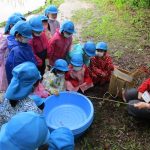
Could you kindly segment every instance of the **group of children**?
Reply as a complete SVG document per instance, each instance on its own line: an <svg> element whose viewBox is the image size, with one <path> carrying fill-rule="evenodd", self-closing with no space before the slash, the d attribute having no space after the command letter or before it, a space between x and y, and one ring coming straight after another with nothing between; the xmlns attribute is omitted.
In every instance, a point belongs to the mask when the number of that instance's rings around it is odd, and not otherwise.
<svg viewBox="0 0 150 150"><path fill-rule="evenodd" d="M112 60L108 53L108 45L104 42L98 42L96 45L93 41L88 41L83 44L73 44L73 34L76 33L74 23L71 21L66 20L61 25L57 20L58 9L55 5L51 5L45 9L44 15L35 16L26 21L26 19L21 13L13 13L8 19L5 28L5 34L0 37L0 74L1 72L0 81L0 91L6 91L5 95L5 99L0 105L0 126L3 126L0 135L0 146L6 147L7 144L9 149L14 146L12 150L16 150L15 144L20 145L16 147L24 147L19 142L20 135L26 139L28 135L32 137L29 132L36 128L39 135L44 133L39 133L40 123L29 127L30 117L40 119L42 111L44 107L44 99L52 94L59 95L59 92L64 91L76 91L84 93L88 89L96 85L103 85L109 81L114 68ZM36 133L32 133L38 138L34 141L29 143L24 140L25 147L31 146L30 150L34 150L45 143L44 139L48 136L46 131L44 136L41 135L42 139ZM17 138L9 141L9 139L7 134L10 129L9 124L16 125L16 121L19 116L24 116L18 121L25 120L29 123L19 125L17 130L18 134L16 135L15 131L9 133L13 136ZM59 140L62 130L58 131L54 137L47 143L56 149L57 149L61 142ZM68 130L62 137L62 140L67 141L65 144L70 146L69 150L73 150L73 137ZM31 128L24 131L25 133L21 130L21 126L26 128ZM46 125L41 126L47 130ZM58 140L53 144L53 139ZM124 95L124 99L127 99L126 95ZM38 144L35 142L42 140ZM29 111L33 111L32 113L28 113ZM68 135L71 140L68 140ZM5 125L2 124L9 122ZM23 135L27 133L27 136ZM131 95L130 99L132 99Z"/></svg>
<svg viewBox="0 0 150 150"><path fill-rule="evenodd" d="M70 130L68 129L59 129L50 133L43 135L45 133L40 133L40 128L46 131L47 126L43 123L39 123L35 125L33 123L29 125L32 120L41 120L42 115L42 111L44 108L45 103L45 98L53 94L58 95L62 91L76 91L84 93L88 89L94 86L94 84L103 84L109 81L113 69L113 65L110 57L107 53L107 43L103 42L99 42L96 46L95 42L89 41L83 44L77 44L73 45L73 34L76 33L74 23L71 21L65 20L61 25L57 20L58 9L55 5L51 5L45 9L44 15L33 16L28 21L21 13L14 13L7 20L4 33L0 38L0 69L1 73L0 80L0 91L5 92L5 99L0 104L0 125L2 129L0 133L0 146L3 149L9 149L16 150L16 146L22 148L29 149L33 150L46 143L54 149L67 149L71 150L74 149L74 140ZM36 129L39 134L38 136L36 132L29 133ZM11 132L11 128L15 125L17 126ZM20 136L24 137L24 142L22 142ZM24 119L26 122L21 123ZM56 143L52 143L54 139ZM17 125L19 121L21 124ZM51 136L53 139L49 140ZM59 140L65 141L63 143ZM13 136L14 139L10 140ZM52 137L53 132L55 133Z"/></svg>
<svg viewBox="0 0 150 150"><path fill-rule="evenodd" d="M1 39L1 53L3 53L2 60L1 58L2 63L1 67L3 75L0 80L0 90L5 91L10 83L12 78L12 72L15 67L20 64L29 61L35 64L40 72L42 79L38 86L40 87L35 90L39 93L37 94L42 94L38 90L45 88L46 91L50 93L47 96L54 94L53 89L55 89L55 93L66 90L71 91L79 91L79 90L83 92L97 83L102 84L108 81L114 68L110 57L107 52L107 43L103 42L99 42L96 46L95 42L89 41L82 45L78 44L73 45L73 35L76 31L75 32L74 22L66 20L60 25L58 21L56 20L58 11L57 6L52 5L45 9L45 15L35 16L26 21L24 16L19 13L15 13L10 16L5 27L5 35L2 37L3 41ZM50 62L47 64L47 60ZM48 71L45 69L48 68Z"/></svg>

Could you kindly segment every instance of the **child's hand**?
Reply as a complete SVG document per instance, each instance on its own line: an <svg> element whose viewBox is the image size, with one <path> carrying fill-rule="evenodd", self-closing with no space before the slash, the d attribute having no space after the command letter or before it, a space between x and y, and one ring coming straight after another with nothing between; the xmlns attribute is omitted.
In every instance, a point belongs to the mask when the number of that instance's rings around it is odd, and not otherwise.
<svg viewBox="0 0 150 150"><path fill-rule="evenodd" d="M142 99L142 94L144 93L138 92L138 99Z"/></svg>
<svg viewBox="0 0 150 150"><path fill-rule="evenodd" d="M106 73L102 72L101 75L102 77L106 77Z"/></svg>
<svg viewBox="0 0 150 150"><path fill-rule="evenodd" d="M114 64L114 68L117 69L120 67L116 65L115 66Z"/></svg>
<svg viewBox="0 0 150 150"><path fill-rule="evenodd" d="M54 93L54 95L59 96L59 94L58 90L55 90Z"/></svg>
<svg viewBox="0 0 150 150"><path fill-rule="evenodd" d="M136 104L134 104L134 106L135 108L142 109L150 108L150 104L144 102L140 102Z"/></svg>

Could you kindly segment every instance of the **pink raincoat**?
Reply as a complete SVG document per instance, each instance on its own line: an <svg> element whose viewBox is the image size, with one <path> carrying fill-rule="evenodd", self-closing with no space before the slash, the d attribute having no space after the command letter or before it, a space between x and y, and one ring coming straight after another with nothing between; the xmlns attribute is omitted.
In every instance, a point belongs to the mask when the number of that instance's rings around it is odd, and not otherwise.
<svg viewBox="0 0 150 150"><path fill-rule="evenodd" d="M88 69L86 65L84 65L81 70L77 71L75 71L73 70L73 66L69 66L70 70L66 73L65 80L66 78L66 84L67 90L72 91L78 91L80 88L83 93L85 93L83 92L91 87L93 87L93 83L91 77L89 75Z"/></svg>
<svg viewBox="0 0 150 150"><path fill-rule="evenodd" d="M57 29L56 32L49 42L48 51L48 55L49 63L52 67L54 64L54 62L58 59L64 59L69 51L71 47L72 43L72 37L66 38L59 32L59 29Z"/></svg>
<svg viewBox="0 0 150 150"><path fill-rule="evenodd" d="M50 27L51 32L50 30L52 37L54 35L58 27L59 29L60 27L60 23L56 20L50 20L49 18L48 22Z"/></svg>
<svg viewBox="0 0 150 150"><path fill-rule="evenodd" d="M6 90L8 85L6 76L5 65L6 59L9 51L7 47L7 37L6 37L2 35L0 35L0 91L5 91Z"/></svg>

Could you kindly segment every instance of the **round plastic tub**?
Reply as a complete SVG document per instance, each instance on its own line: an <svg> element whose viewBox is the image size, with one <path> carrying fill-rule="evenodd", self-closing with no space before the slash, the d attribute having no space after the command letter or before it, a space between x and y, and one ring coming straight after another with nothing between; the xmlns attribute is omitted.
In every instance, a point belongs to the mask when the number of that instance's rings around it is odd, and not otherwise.
<svg viewBox="0 0 150 150"><path fill-rule="evenodd" d="M61 92L59 96L55 96L55 95L50 96L46 99L45 106L43 113L46 119L46 122L50 130L52 130L56 129L60 127L66 127L70 129L73 133L75 137L77 137L84 133L86 129L88 129L92 122L93 121L94 111L93 105L89 99L85 96L76 92L69 92L65 91L67 92Z"/></svg>

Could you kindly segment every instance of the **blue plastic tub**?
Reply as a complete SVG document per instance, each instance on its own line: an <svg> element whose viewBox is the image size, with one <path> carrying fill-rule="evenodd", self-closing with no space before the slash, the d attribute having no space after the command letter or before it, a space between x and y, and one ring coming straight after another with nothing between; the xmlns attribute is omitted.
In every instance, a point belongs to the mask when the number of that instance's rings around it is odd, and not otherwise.
<svg viewBox="0 0 150 150"><path fill-rule="evenodd" d="M59 96L54 96L56 95L51 96L46 99L45 106L43 113L46 119L47 124L50 130L52 130L56 129L60 127L66 127L70 129L73 133L75 137L77 137L83 133L91 124L93 120L94 112L93 104L91 102L87 97L83 95L76 92L69 92L65 91L67 92L61 92Z"/></svg>

